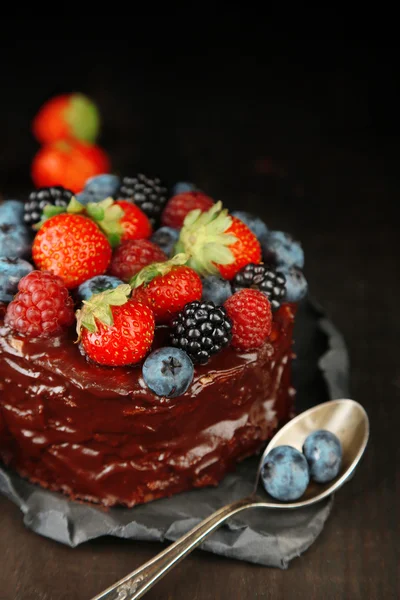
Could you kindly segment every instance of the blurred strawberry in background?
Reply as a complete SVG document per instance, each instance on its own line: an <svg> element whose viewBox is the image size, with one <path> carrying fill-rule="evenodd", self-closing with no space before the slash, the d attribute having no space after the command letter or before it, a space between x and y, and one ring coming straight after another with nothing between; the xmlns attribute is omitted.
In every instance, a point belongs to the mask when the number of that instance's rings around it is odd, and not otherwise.
<svg viewBox="0 0 400 600"><path fill-rule="evenodd" d="M41 108L35 117L32 124L32 130L39 143L44 144L50 143L65 139L72 138L92 143L95 142L98 136L100 127L100 114L95 104L88 98L82 94L78 93L57 96L47 101Z"/></svg>
<svg viewBox="0 0 400 600"><path fill-rule="evenodd" d="M110 163L109 158L105 151L98 146L71 139L69 140L62 140L43 146L34 157L31 170L32 179L36 187L46 187L60 185L77 193L82 190L87 179L98 174L108 173L110 169Z"/></svg>
<svg viewBox="0 0 400 600"><path fill-rule="evenodd" d="M36 187L44 187L60 185L77 193L83 189L85 181L90 177L110 171L110 161L106 152L94 143L99 134L100 126L100 116L98 108L89 98L79 93L73 93L56 96L45 103L34 118L32 124L32 131L39 143L44 144L32 161L31 176Z"/></svg>

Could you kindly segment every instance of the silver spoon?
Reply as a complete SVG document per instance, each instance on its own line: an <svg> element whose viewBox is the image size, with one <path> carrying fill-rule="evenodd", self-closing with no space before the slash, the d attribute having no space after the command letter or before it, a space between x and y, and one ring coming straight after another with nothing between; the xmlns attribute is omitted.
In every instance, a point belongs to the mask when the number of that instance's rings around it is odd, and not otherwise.
<svg viewBox="0 0 400 600"><path fill-rule="evenodd" d="M338 490L352 475L365 450L369 435L369 419L362 406L353 400L343 399L323 403L300 414L280 429L265 449L260 461L253 493L249 496L225 506L208 517L155 557L98 595L91 600L135 600L140 598L178 563L198 546L230 517L244 510L252 508L281 509L295 509L315 504ZM308 435L318 429L326 429L334 433L341 441L343 453L342 467L338 476L332 481L326 484L311 483L300 500L289 503L271 501L269 496L264 492L257 494L263 460L271 449L280 445L291 445L301 451L303 443Z"/></svg>

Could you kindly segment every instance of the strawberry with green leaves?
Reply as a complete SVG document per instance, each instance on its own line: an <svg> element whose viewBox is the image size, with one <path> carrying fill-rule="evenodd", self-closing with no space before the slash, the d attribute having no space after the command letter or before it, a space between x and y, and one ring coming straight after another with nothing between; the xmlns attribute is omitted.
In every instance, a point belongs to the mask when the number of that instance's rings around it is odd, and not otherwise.
<svg viewBox="0 0 400 600"><path fill-rule="evenodd" d="M78 286L88 279L104 273L108 267L112 257L112 246L118 243L121 233L120 219L124 215L121 208L114 206L112 199L97 203L90 204L85 207L73 198L67 208L49 205L44 208L42 221L34 227L39 230L35 237L32 248L32 254L34 262L39 269L48 271L62 278L66 286L70 289Z"/></svg>
<svg viewBox="0 0 400 600"><path fill-rule="evenodd" d="M44 208L41 221L34 228L39 230L33 242L32 253L35 264L40 270L47 270L61 277L68 288L73 288L78 286L86 280L105 273L111 260L112 247L118 246L125 237L127 224L130 226L130 232L136 231L137 236L141 237L140 228L145 229L143 236L151 231L147 218L136 206L134 216L111 198L95 203L81 204L73 197L67 207L48 205Z"/></svg>
<svg viewBox="0 0 400 600"><path fill-rule="evenodd" d="M90 359L102 365L111 366L124 366L138 363L144 358L150 349L154 338L155 322L153 313L149 307L142 303L130 298L131 288L128 284L123 284L114 289L106 291L91 297L89 301L84 301L81 309L77 311L77 334L85 352Z"/></svg>
<svg viewBox="0 0 400 600"><path fill-rule="evenodd" d="M188 257L183 254L178 254L169 261L160 263L155 263L144 268L131 280L130 284L134 288L133 298L150 306L154 313L157 323L167 323L184 308L186 304L195 300L200 300L202 293L202 283L198 274L191 268L186 265Z"/></svg>
<svg viewBox="0 0 400 600"><path fill-rule="evenodd" d="M250 263L258 264L262 261L261 247L256 237L244 223L235 217L230 216L227 210L222 208L222 204L219 202L206 212L198 210L191 211L186 217L175 249L176 253L184 253L189 256L188 265L202 275L215 274L220 273L223 278L230 280L246 265Z"/></svg>

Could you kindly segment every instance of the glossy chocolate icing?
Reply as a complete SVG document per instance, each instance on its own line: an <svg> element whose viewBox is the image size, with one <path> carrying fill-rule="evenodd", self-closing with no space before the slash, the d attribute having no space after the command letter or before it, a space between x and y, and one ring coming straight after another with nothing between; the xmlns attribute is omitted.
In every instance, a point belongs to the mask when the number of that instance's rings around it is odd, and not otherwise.
<svg viewBox="0 0 400 600"><path fill-rule="evenodd" d="M238 461L257 451L283 421L289 418L293 405L294 391L290 386L294 306L284 304L274 317L274 327L270 340L260 349L245 353L229 348L217 355L205 366L196 367L193 383L184 395L171 399L156 397L146 386L141 375L141 366L126 368L105 368L89 362L74 342L74 332L46 340L30 340L10 331L0 322L0 459L23 476L46 487L69 494L72 498L100 502L106 505L123 504L131 506L192 488L216 484ZM161 328L157 334L159 345L166 333Z"/></svg>

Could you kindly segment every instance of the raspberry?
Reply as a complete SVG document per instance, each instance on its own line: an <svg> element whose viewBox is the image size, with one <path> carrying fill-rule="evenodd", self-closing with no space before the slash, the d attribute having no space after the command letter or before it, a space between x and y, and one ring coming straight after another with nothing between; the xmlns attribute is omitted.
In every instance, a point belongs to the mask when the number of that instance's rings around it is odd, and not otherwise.
<svg viewBox="0 0 400 600"><path fill-rule="evenodd" d="M117 277L123 281L127 282L144 267L153 263L167 261L167 256L157 245L148 240L128 240L122 243L114 252L110 268L110 272L113 276Z"/></svg>
<svg viewBox="0 0 400 600"><path fill-rule="evenodd" d="M187 214L193 210L198 209L202 212L208 211L213 206L214 202L210 197L201 192L192 191L176 195L169 200L162 215L162 224L179 230L183 225L184 220Z"/></svg>
<svg viewBox="0 0 400 600"><path fill-rule="evenodd" d="M46 337L60 332L63 327L72 325L75 319L73 301L61 278L48 272L40 271L33 271L20 280L18 287L18 292L14 299L8 306L5 319L5 323L11 328L30 337Z"/></svg>
<svg viewBox="0 0 400 600"><path fill-rule="evenodd" d="M272 315L271 306L269 301L265 294L257 290L251 289L242 289L234 294L225 302L224 306L228 315L233 322L232 337L232 346L241 350L246 350L255 349L261 346L270 334L272 327Z"/></svg>

